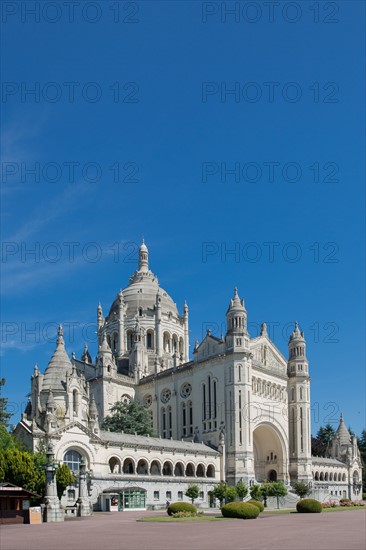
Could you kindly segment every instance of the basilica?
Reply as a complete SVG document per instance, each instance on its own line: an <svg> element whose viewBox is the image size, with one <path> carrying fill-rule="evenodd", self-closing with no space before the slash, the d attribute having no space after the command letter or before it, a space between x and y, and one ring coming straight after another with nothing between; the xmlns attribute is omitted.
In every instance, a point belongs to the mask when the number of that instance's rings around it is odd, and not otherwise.
<svg viewBox="0 0 366 550"><path fill-rule="evenodd" d="M288 358L284 357L271 340L263 322L259 336L252 339L247 329L247 312L244 301L235 288L226 312L226 333L219 339L208 330L202 342L195 341L192 358L189 353L189 310L185 302L181 315L172 298L159 286L158 277L150 270L148 248L144 242L140 245L138 268L130 278L128 286L118 292L108 312L104 313L101 304L97 308L98 340L97 356L93 359L86 344L81 356L67 354L60 325L55 350L43 374L36 365L31 380L31 397L15 432L33 451L43 439L52 444L56 460L68 464L73 472L78 472L82 460L87 464L89 504L96 510L121 510L164 506L166 501L188 500L184 493L189 483L197 483L201 489L196 505L214 506L211 490L222 479L232 485L243 479L248 485L265 481L283 480L289 488L292 481L301 480L311 483L314 497L323 500L346 497L361 498L361 461L356 439L349 434L342 417L326 458L311 457L310 375L304 334L296 322L288 344ZM156 437L103 431L102 422L115 402L140 401L150 414ZM64 507L71 506L77 497L76 488L72 486L63 494Z"/></svg>

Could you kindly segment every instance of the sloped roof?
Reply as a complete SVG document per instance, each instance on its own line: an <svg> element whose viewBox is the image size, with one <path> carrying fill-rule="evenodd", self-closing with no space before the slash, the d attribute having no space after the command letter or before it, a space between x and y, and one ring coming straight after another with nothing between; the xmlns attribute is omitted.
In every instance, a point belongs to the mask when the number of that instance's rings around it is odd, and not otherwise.
<svg viewBox="0 0 366 550"><path fill-rule="evenodd" d="M100 439L107 442L124 444L130 446L136 446L160 448L165 450L174 449L183 451L196 452L201 454L205 453L213 455L218 455L218 452L203 443L196 443L179 440L158 438L145 436L105 431L100 431L99 434Z"/></svg>

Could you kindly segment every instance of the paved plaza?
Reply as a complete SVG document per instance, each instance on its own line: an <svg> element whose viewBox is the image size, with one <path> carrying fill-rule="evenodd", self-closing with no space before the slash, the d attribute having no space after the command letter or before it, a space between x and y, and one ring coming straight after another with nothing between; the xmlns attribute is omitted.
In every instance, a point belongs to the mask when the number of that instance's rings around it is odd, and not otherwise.
<svg viewBox="0 0 366 550"><path fill-rule="evenodd" d="M364 510L314 514L261 515L257 520L230 520L219 522L200 521L194 522L160 523L139 523L135 521L145 515L158 515L152 512L96 513L92 518L71 520L63 523L54 523L39 525L5 525L1 527L1 550L74 550L178 550L182 549L197 550L265 549L284 550L346 550L364 550L365 546L366 515Z"/></svg>

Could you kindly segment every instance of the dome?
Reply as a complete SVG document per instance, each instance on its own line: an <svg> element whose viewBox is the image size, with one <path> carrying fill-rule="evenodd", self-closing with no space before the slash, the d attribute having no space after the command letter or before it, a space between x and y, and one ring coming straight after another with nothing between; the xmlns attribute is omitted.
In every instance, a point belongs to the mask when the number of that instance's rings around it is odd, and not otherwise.
<svg viewBox="0 0 366 550"><path fill-rule="evenodd" d="M162 311L166 313L170 313L175 316L179 316L176 304L164 289L159 286L157 277L149 270L148 261L148 250L143 240L139 250L139 268L130 278L130 284L122 291L123 301L125 305L127 318L131 318L135 317L141 307L145 311L149 309L152 310L156 307L157 293L160 296ZM118 314L120 299L120 292L112 304L106 320L110 320L114 314Z"/></svg>
<svg viewBox="0 0 366 550"><path fill-rule="evenodd" d="M156 299L158 292L161 300L162 310L165 312L171 312L173 315L178 316L177 306L165 290L160 287L156 278L141 277L141 279L131 283L128 287L123 290L123 296L126 309L126 313L127 317L135 317L140 307L144 310L150 309L153 310L156 305ZM119 303L118 295L112 304L108 315L107 320L113 315L118 313Z"/></svg>

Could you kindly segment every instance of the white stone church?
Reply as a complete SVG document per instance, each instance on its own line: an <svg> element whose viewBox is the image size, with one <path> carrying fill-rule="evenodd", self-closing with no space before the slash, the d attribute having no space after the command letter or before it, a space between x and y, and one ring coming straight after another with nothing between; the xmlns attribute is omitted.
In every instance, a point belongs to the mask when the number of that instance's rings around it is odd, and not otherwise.
<svg viewBox="0 0 366 550"><path fill-rule="evenodd" d="M34 450L41 439L46 439L53 444L56 460L66 463L76 472L83 457L88 465L90 502L96 510L122 510L165 505L166 501L187 500L184 493L189 483L196 482L201 490L197 504L204 506L213 505L210 490L222 479L233 485L242 479L249 485L267 480L284 480L288 486L293 479L312 482L314 497L323 500L344 497L361 499L361 462L356 438L351 438L342 417L327 459L311 457L310 377L304 334L296 324L290 338L288 360L283 356L268 336L264 322L259 337L251 338L247 330L247 310L236 289L226 312L227 330L223 338L215 338L209 330L201 343L195 342L192 360L189 356L189 333L188 306L184 303L182 316L171 297L159 285L157 277L149 270L148 248L143 242L139 250L139 264L127 287L118 293L106 317L100 304L97 309L99 350L94 362L86 346L80 360L66 354L61 326L55 351L43 375L35 366L32 378L31 398L15 432ZM149 412L158 438L102 431L101 424L113 404L119 401L139 400ZM77 496L75 487L70 487L63 498L64 505L72 505Z"/></svg>

